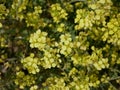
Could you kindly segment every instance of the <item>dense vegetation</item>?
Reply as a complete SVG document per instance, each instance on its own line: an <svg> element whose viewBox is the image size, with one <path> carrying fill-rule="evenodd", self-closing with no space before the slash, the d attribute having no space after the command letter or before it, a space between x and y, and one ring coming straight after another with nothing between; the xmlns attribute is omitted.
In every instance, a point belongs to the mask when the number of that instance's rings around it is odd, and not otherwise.
<svg viewBox="0 0 120 90"><path fill-rule="evenodd" d="M120 90L120 4L119 0L0 0L0 90L54 90Z"/></svg>

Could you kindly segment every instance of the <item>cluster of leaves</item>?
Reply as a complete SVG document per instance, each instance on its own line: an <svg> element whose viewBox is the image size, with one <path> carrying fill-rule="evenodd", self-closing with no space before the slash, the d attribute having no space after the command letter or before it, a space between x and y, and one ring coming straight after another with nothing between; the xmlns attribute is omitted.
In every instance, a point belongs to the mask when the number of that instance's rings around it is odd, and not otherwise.
<svg viewBox="0 0 120 90"><path fill-rule="evenodd" d="M16 90L20 89L27 90L118 90L120 87L120 25L120 5L119 0L58 0L0 0L0 90Z"/></svg>

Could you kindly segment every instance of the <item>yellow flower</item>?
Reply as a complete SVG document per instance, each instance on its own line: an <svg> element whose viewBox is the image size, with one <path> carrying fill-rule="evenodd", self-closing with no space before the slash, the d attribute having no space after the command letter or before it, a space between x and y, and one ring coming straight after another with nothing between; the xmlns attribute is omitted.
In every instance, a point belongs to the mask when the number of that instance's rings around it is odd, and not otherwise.
<svg viewBox="0 0 120 90"><path fill-rule="evenodd" d="M2 28L2 23L0 23L0 28Z"/></svg>
<svg viewBox="0 0 120 90"><path fill-rule="evenodd" d="M94 10L97 8L96 4L90 4L89 7Z"/></svg>
<svg viewBox="0 0 120 90"><path fill-rule="evenodd" d="M30 90L37 90L39 88L37 87L39 86L35 85L31 87Z"/></svg>
<svg viewBox="0 0 120 90"><path fill-rule="evenodd" d="M93 64L97 70L101 70L102 69L99 65L98 63L95 63Z"/></svg>

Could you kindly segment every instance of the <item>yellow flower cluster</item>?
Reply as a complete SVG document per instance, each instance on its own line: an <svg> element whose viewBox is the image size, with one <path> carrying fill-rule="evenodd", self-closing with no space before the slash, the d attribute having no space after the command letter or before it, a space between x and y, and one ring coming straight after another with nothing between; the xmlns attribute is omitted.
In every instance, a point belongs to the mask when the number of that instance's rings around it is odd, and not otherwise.
<svg viewBox="0 0 120 90"><path fill-rule="evenodd" d="M40 17L40 15L42 12L42 8L40 6L36 6L35 8L34 6L34 12L28 12L26 18L26 22L28 27L31 26L39 28L39 26L42 26L43 25L44 27L44 23ZM43 23L43 24L42 25L42 23Z"/></svg>
<svg viewBox="0 0 120 90"><path fill-rule="evenodd" d="M12 7L11 10L13 14L12 17L18 19L23 20L24 18L23 11L26 10L26 7L28 3L28 0L23 1L21 0L16 0L12 3Z"/></svg>
<svg viewBox="0 0 120 90"><path fill-rule="evenodd" d="M94 66L97 70L101 70L105 68L108 68L109 67L108 60L107 58L102 58L102 59L97 62L96 62L93 64Z"/></svg>
<svg viewBox="0 0 120 90"><path fill-rule="evenodd" d="M21 64L22 63L24 68L28 70L29 73L35 74L39 72L40 70L38 64L39 66L39 61L38 63L39 59L38 58L34 58L34 54L32 53L31 52L30 56L27 57L21 60Z"/></svg>
<svg viewBox="0 0 120 90"><path fill-rule="evenodd" d="M5 61L5 60L7 57L7 55L5 54L3 55L1 55L0 58L0 63L6 62Z"/></svg>
<svg viewBox="0 0 120 90"><path fill-rule="evenodd" d="M69 3L65 2L66 3L63 3L67 12L73 12L73 5Z"/></svg>
<svg viewBox="0 0 120 90"><path fill-rule="evenodd" d="M38 22L39 18L39 14L29 12L27 13L26 22L28 27L31 26L35 26L39 21Z"/></svg>
<svg viewBox="0 0 120 90"><path fill-rule="evenodd" d="M100 85L100 80L99 80L97 75L95 74L91 74L93 75L88 76L89 80L89 86L92 87L98 87L99 83Z"/></svg>
<svg viewBox="0 0 120 90"><path fill-rule="evenodd" d="M77 48L84 51L88 49L89 45L89 41L88 43L87 38L88 34L85 32L80 32L78 36L76 34L75 39L73 43L74 44L74 48Z"/></svg>
<svg viewBox="0 0 120 90"><path fill-rule="evenodd" d="M75 81L70 83L70 88L71 88L75 90L90 90L88 83L84 80L82 81L84 82ZM70 90L71 90L72 89L70 89Z"/></svg>
<svg viewBox="0 0 120 90"><path fill-rule="evenodd" d="M50 8L50 12L54 22L57 23L59 23L61 19L65 19L66 20L67 19L67 15L68 15L64 9L61 9L63 8L59 5L61 4L55 3L57 4L52 4Z"/></svg>
<svg viewBox="0 0 120 90"><path fill-rule="evenodd" d="M76 90L90 90L90 87L98 87L101 82L101 80L99 80L98 75L97 77L98 72L94 72L94 74L87 73L87 75L83 69L81 70L77 70L76 68L72 68L69 73L69 77L70 77L74 80L71 82L70 83L69 85L71 85L68 87L73 89L74 88Z"/></svg>
<svg viewBox="0 0 120 90"><path fill-rule="evenodd" d="M75 39L73 43L75 50L74 56L73 54L71 57L72 62L73 60L74 65L81 65L85 66L91 64L92 62L91 63L92 59L91 61L90 56L87 52L83 52L86 51L89 47L89 42L87 40L87 34L84 32L80 32L78 36L75 36Z"/></svg>
<svg viewBox="0 0 120 90"><path fill-rule="evenodd" d="M114 46L118 46L119 48L120 44L120 33L119 28L120 30L120 25L118 20L120 19L116 18L112 18L107 24L105 28L102 28L102 32L104 32L104 33L101 38L103 41L107 41L107 43L110 43L114 45Z"/></svg>
<svg viewBox="0 0 120 90"><path fill-rule="evenodd" d="M103 75L102 76L100 80L102 83L108 83L110 79L110 77L105 74Z"/></svg>
<svg viewBox="0 0 120 90"><path fill-rule="evenodd" d="M72 90L70 89L79 90L89 90L90 89L89 86L89 78L87 77L86 76L84 71L82 70L80 70L80 71L75 68L72 68L69 73L69 78L72 78L74 80L70 81L69 85L69 89ZM79 77L78 78L78 76L79 76Z"/></svg>
<svg viewBox="0 0 120 90"><path fill-rule="evenodd" d="M33 48L37 48L42 51L46 48L44 47L48 44L46 43L47 41L47 33L45 32L40 31L42 30L37 30L36 32L30 35L30 41L29 39L30 45L30 47Z"/></svg>
<svg viewBox="0 0 120 90"><path fill-rule="evenodd" d="M120 26L119 22L117 18L113 18L110 20L111 21L107 23L108 31L108 43L111 43L116 46L116 45L119 46L120 46L120 33L119 29L120 31Z"/></svg>
<svg viewBox="0 0 120 90"><path fill-rule="evenodd" d="M24 1L19 0L15 0L15 2L13 2L12 6L13 7L11 8L16 10L16 12L20 13L21 11L26 9L26 5L28 4L28 0Z"/></svg>
<svg viewBox="0 0 120 90"><path fill-rule="evenodd" d="M84 2L76 2L75 4L75 8L83 8L84 4Z"/></svg>
<svg viewBox="0 0 120 90"><path fill-rule="evenodd" d="M94 10L96 10L100 8L108 9L108 10L112 8L110 6L113 4L111 0L98 0L93 3L89 2L88 5L88 7ZM101 6L102 6L102 7L101 8Z"/></svg>
<svg viewBox="0 0 120 90"><path fill-rule="evenodd" d="M3 5L5 4L0 4L0 19L4 19L6 18L3 16L7 16L9 12L10 11L6 8L7 7ZM0 28L1 28L1 27L0 26Z"/></svg>
<svg viewBox="0 0 120 90"><path fill-rule="evenodd" d="M0 15L3 13L5 13L6 7L2 4L0 4Z"/></svg>
<svg viewBox="0 0 120 90"><path fill-rule="evenodd" d="M93 46L93 47L90 48L93 50L93 51L90 57L91 64L93 64L93 65L97 70L101 70L105 68L109 68L108 58L103 58L103 54L102 53L103 49L98 49Z"/></svg>
<svg viewBox="0 0 120 90"><path fill-rule="evenodd" d="M4 37L1 37L0 35L0 47L8 47L8 46L6 42L7 42Z"/></svg>
<svg viewBox="0 0 120 90"><path fill-rule="evenodd" d="M120 64L120 57L119 57L116 62L118 64Z"/></svg>
<svg viewBox="0 0 120 90"><path fill-rule="evenodd" d="M110 85L108 89L109 90L116 90L116 88L112 85Z"/></svg>
<svg viewBox="0 0 120 90"><path fill-rule="evenodd" d="M106 24L105 17L110 15L110 11L112 3L111 0L98 0L94 3L89 3L88 6L90 8L95 12L94 18L95 22L95 24L100 25L102 23L104 26Z"/></svg>
<svg viewBox="0 0 120 90"><path fill-rule="evenodd" d="M112 4L111 0L101 0L103 1L99 0L93 3L89 3L88 6L91 10L90 11L90 12L94 12L93 19L94 23L93 21L94 26L92 27L91 31L88 32L92 34L90 35L92 39L97 40L99 40L101 37L102 41L107 41L110 35L108 34L111 33L112 35L113 31L109 30L111 31L108 30L107 26L106 26L109 21L109 18L112 18L110 17L111 15L111 10ZM99 27L102 26L104 27Z"/></svg>
<svg viewBox="0 0 120 90"><path fill-rule="evenodd" d="M69 89L66 85L64 79L65 78L52 77L51 77L47 79L45 83L43 83L44 88L46 86L47 86L49 90L69 90Z"/></svg>
<svg viewBox="0 0 120 90"><path fill-rule="evenodd" d="M38 90L38 86L37 85L33 85L35 86L30 87L30 90Z"/></svg>
<svg viewBox="0 0 120 90"><path fill-rule="evenodd" d="M39 59L42 61L40 61L41 67L42 65L45 69L53 67L57 67L55 66L59 67L59 63L61 63L60 55L58 54L58 50L56 49L51 48L44 50L44 52L43 56L44 54L43 58Z"/></svg>
<svg viewBox="0 0 120 90"><path fill-rule="evenodd" d="M63 33L60 37L60 42L58 44L59 50L60 48L60 53L66 56L70 55L72 52L73 45L71 35L68 33L64 34Z"/></svg>
<svg viewBox="0 0 120 90"><path fill-rule="evenodd" d="M94 23L94 12L91 11L91 12L85 9L78 9L76 12L76 17L74 21L76 23L75 28L75 30L79 30L83 28L85 29L93 27L92 26L93 21Z"/></svg>
<svg viewBox="0 0 120 90"><path fill-rule="evenodd" d="M57 31L60 32L64 32L65 30L65 24L64 23L60 23L57 27Z"/></svg>
<svg viewBox="0 0 120 90"><path fill-rule="evenodd" d="M71 61L72 60L74 65L76 66L77 65L87 66L91 64L93 62L90 60L90 56L88 54L80 55L76 53L77 54L75 54L71 57Z"/></svg>
<svg viewBox="0 0 120 90"><path fill-rule="evenodd" d="M34 13L39 14L43 13L42 12L42 10L41 6L35 6L34 9L35 10Z"/></svg>
<svg viewBox="0 0 120 90"><path fill-rule="evenodd" d="M108 1L104 0L99 0L94 3L90 2L89 1L88 5L89 9L92 9L90 10L88 10L88 8L86 9L87 8L83 9L77 9L76 13L76 17L74 21L76 23L75 28L75 30L79 30L83 28L84 29L88 29L86 28L91 29L92 29L93 24L100 25L101 24L105 25L106 24L105 17L110 15L110 11L112 3L111 0L106 0Z"/></svg>
<svg viewBox="0 0 120 90"><path fill-rule="evenodd" d="M16 73L16 76L15 83L17 86L18 84L21 89L24 89L25 86L30 86L35 83L35 77L31 75L25 75L25 73L21 71L20 71Z"/></svg>

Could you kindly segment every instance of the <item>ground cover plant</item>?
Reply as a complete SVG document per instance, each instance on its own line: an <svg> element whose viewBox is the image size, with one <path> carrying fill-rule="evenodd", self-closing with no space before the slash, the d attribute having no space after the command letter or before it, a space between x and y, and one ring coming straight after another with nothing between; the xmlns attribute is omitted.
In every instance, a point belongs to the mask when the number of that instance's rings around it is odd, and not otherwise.
<svg viewBox="0 0 120 90"><path fill-rule="evenodd" d="M119 90L120 88L120 0L0 0L0 90Z"/></svg>

